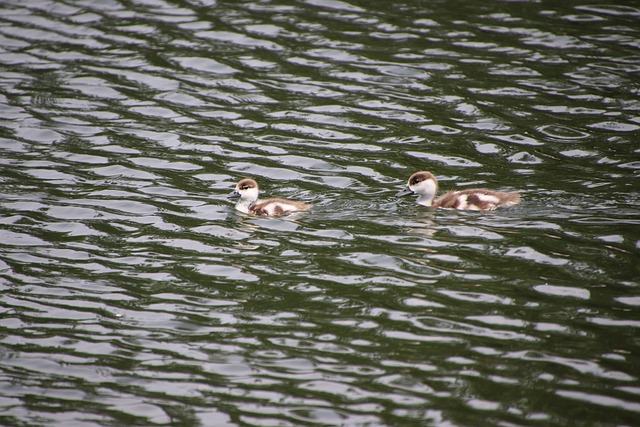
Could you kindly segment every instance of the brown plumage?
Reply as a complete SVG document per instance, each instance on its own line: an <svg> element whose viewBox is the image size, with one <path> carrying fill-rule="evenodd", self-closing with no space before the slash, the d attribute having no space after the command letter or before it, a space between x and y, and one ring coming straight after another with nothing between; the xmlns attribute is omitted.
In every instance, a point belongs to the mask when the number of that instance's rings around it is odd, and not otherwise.
<svg viewBox="0 0 640 427"><path fill-rule="evenodd" d="M259 201L250 206L249 213L254 215L263 216L280 216L295 211L302 211L310 209L311 206L304 203L277 198L268 199Z"/></svg>
<svg viewBox="0 0 640 427"><path fill-rule="evenodd" d="M474 209L469 207L462 207L461 202L466 195L466 205L477 207L477 210L491 210L503 205L508 206L514 205L520 203L520 195L516 193L499 192L486 189L479 188L477 189L470 189L458 191L450 191L440 196L433 201L433 206L443 208L468 209ZM492 198L496 198L498 201L492 201Z"/></svg>

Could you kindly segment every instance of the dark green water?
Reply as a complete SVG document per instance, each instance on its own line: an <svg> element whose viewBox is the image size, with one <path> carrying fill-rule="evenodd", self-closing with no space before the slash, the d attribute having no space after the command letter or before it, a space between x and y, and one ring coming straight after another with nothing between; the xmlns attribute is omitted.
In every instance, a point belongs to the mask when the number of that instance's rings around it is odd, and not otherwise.
<svg viewBox="0 0 640 427"><path fill-rule="evenodd" d="M634 426L640 418L640 6L639 2L359 1L119 1L3 0L0 9L0 425L13 426L469 426ZM522 192L521 205L488 213L431 210L394 196L412 172L428 169L438 176L442 190L481 187ZM278 219L248 217L235 211L227 196L239 178L257 178L265 196L290 197L315 205L311 212Z"/></svg>

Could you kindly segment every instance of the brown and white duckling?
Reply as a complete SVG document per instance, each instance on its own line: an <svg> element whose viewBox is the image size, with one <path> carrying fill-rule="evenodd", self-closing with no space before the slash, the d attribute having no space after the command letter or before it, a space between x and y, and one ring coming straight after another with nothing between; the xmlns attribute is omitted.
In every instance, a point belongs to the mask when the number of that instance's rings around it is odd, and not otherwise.
<svg viewBox="0 0 640 427"><path fill-rule="evenodd" d="M283 199L275 198L264 200L258 200L259 192L259 188L257 182L252 179L245 178L238 182L233 192L227 196L231 199L239 199L235 206L236 210L248 214L263 216L277 216L287 214L296 211L310 210L311 206L304 203Z"/></svg>
<svg viewBox="0 0 640 427"><path fill-rule="evenodd" d="M437 180L434 175L429 172L423 171L412 174L405 188L396 194L396 197L401 197L416 194L418 195L417 203L425 206L431 206L437 208L446 208L476 210L493 210L500 206L511 206L520 203L520 195L517 193L513 193L494 191L480 188L476 189L468 189L457 191L450 191L437 198L435 196L438 186Z"/></svg>

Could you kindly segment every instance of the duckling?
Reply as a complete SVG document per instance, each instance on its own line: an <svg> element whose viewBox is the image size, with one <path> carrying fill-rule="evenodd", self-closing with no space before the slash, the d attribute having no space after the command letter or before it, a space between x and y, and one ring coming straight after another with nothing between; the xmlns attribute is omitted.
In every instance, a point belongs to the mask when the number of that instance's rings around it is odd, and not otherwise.
<svg viewBox="0 0 640 427"><path fill-rule="evenodd" d="M425 171L421 171L413 174L409 179L405 188L396 194L396 197L402 197L414 194L418 195L417 203L426 206L431 206L437 208L447 208L473 210L493 210L500 206L510 206L520 203L520 193L512 192L502 192L479 188L477 189L468 189L457 191L450 191L437 198L435 196L438 186L437 179L432 173Z"/></svg>
<svg viewBox="0 0 640 427"><path fill-rule="evenodd" d="M236 186L234 191L227 196L231 199L239 199L235 207L238 211L248 214L263 216L278 216L290 213L296 211L305 211L311 208L311 205L300 202L283 199L275 198L264 200L258 200L259 192L259 188L257 182L252 179L246 178L239 181Z"/></svg>

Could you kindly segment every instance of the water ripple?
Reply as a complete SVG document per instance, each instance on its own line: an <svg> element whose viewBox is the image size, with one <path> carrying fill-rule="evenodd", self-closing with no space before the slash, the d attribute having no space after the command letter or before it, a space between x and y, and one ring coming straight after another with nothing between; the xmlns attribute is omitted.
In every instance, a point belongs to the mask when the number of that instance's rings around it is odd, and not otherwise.
<svg viewBox="0 0 640 427"><path fill-rule="evenodd" d="M0 331L0 424L13 425L289 425L476 425L479 418L491 424L565 424L632 425L638 412L636 317L640 273L637 267L638 236L637 85L633 79L640 66L636 7L624 4L502 5L500 10L478 2L370 4L333 0L245 3L218 1L77 2L8 0L0 8ZM417 170L431 170L438 177L441 191L480 187L523 192L521 205L488 213L432 210L393 196ZM256 218L237 213L226 196L244 176L257 178L265 197L287 197L313 204L312 211L284 218Z"/></svg>

